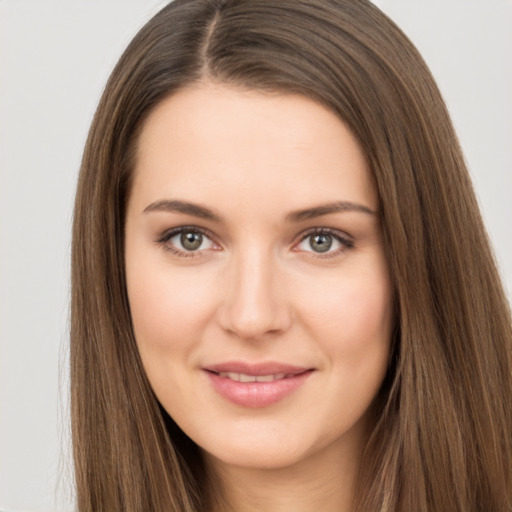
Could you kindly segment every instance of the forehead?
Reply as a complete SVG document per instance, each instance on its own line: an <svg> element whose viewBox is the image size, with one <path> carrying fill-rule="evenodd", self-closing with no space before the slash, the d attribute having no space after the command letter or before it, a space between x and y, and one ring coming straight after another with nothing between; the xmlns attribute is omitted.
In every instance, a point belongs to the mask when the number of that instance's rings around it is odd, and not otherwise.
<svg viewBox="0 0 512 512"><path fill-rule="evenodd" d="M188 199L196 201L213 201L228 196L232 199L241 194L268 202L273 200L299 203L290 207L301 207L305 201L312 203L344 199L366 203L369 208L376 209L378 201L366 159L357 140L337 116L319 104L301 95L266 93L210 84L199 84L184 89L163 100L149 116L144 125L138 141L133 192L154 200L156 195L168 195L185 194Z"/></svg>

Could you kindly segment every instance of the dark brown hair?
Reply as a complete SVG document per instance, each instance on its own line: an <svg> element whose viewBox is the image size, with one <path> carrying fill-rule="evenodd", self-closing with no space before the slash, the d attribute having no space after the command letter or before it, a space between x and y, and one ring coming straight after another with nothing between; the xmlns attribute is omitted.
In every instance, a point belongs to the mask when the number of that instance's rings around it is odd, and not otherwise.
<svg viewBox="0 0 512 512"><path fill-rule="evenodd" d="M300 93L333 110L357 137L369 161L380 197L383 232L395 293L398 324L378 418L361 464L356 510L388 512L453 511L512 511L512 331L510 314L459 145L440 93L420 55L399 29L368 0L175 0L159 12L134 38L111 75L95 115L85 149L78 186L73 227L71 355L72 430L78 507L79 511L199 511L209 508L205 470L197 449L160 407L145 376L135 343L125 285L123 234L125 212L138 135L147 115L163 98L194 82L207 80L259 90Z"/></svg>

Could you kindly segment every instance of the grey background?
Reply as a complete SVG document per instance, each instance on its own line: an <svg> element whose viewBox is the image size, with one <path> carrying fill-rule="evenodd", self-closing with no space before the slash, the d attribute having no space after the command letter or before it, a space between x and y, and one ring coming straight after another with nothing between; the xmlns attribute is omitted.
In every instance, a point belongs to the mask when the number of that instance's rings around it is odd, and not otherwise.
<svg viewBox="0 0 512 512"><path fill-rule="evenodd" d="M15 511L72 510L72 493L67 409L68 397L67 361L70 230L73 197L81 153L93 112L107 76L127 42L147 19L167 2L159 0L0 0L0 508ZM509 295L512 289L512 6L511 0L383 0L375 2L403 28L425 57L439 83L453 117L468 162Z"/></svg>

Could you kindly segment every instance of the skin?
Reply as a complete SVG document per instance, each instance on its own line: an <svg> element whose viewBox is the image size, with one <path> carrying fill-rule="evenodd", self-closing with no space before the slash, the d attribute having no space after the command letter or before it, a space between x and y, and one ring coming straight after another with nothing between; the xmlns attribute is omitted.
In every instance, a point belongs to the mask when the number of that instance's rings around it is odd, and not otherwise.
<svg viewBox="0 0 512 512"><path fill-rule="evenodd" d="M138 144L134 180L126 217L126 268L129 299L136 339L147 376L161 404L187 434L201 447L222 500L233 510L349 511L355 475L372 420L371 406L387 370L393 317L390 279L382 242L378 213L379 201L365 157L354 136L332 112L300 95L269 94L203 82L184 89L158 104L145 123ZM311 369L303 384L281 400L263 407L246 407L229 401L214 389L204 367L228 361L255 363L274 361ZM187 232L203 231L199 249L187 250L177 229L184 226ZM294 212L345 202L342 211L310 211L308 215L290 215ZM321 242L332 244L326 252L319 252L311 230L320 230ZM182 203L197 205L214 213L213 218L205 218Z"/></svg>

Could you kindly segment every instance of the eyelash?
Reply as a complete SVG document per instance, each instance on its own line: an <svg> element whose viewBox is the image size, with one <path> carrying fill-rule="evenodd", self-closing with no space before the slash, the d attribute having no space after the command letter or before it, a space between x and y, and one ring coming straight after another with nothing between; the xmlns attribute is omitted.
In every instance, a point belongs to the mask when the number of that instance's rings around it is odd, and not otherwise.
<svg viewBox="0 0 512 512"><path fill-rule="evenodd" d="M169 242L173 237L187 233L199 234L211 241L212 245L219 246L213 242L211 235L207 231L195 226L181 226L165 232L156 242L163 247L163 249L180 257L195 257L199 256L201 251L190 251L182 250L169 243Z"/></svg>
<svg viewBox="0 0 512 512"><path fill-rule="evenodd" d="M327 258L336 256L350 249L354 248L354 242L347 237L343 235L338 231L330 228L313 228L300 235L299 241L295 243L292 250L299 251L298 246L309 238L318 235L325 235L331 237L339 243L342 247L330 252L330 248L324 253L312 251L305 251L317 258ZM179 226L163 233L161 237L156 242L166 250L180 257L197 257L201 255L202 250L191 251L181 250L168 242L174 237L186 233L200 234L208 239L215 247L221 248L213 240L209 232L196 226Z"/></svg>
<svg viewBox="0 0 512 512"><path fill-rule="evenodd" d="M324 253L312 251L307 251L316 258L325 258L334 257L347 251L354 248L354 242L337 230L321 227L323 228L314 228L302 234L298 243L294 245L294 249L298 251L297 246L315 235L325 235L331 237L339 243L341 247L334 251L330 251L330 248Z"/></svg>

